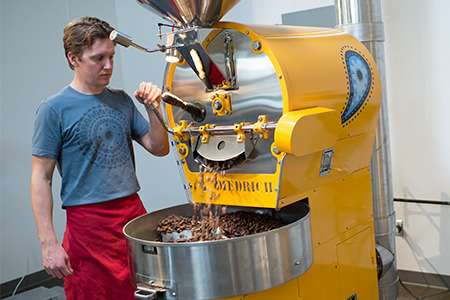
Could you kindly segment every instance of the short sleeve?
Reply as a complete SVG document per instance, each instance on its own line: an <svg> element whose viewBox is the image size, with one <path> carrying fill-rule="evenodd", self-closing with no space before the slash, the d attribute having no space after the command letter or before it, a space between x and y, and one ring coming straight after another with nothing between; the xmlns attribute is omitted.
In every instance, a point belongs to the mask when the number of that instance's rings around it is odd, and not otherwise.
<svg viewBox="0 0 450 300"><path fill-rule="evenodd" d="M62 136L61 121L55 110L46 102L42 102L37 111L34 125L34 129L32 138L31 153L33 155L41 156L49 158L58 159L59 153L60 153Z"/></svg>

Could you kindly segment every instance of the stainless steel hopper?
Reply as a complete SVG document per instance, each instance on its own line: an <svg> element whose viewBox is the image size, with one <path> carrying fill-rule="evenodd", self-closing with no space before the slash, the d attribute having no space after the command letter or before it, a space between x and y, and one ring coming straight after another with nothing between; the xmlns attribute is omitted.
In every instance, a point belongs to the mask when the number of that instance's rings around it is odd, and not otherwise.
<svg viewBox="0 0 450 300"><path fill-rule="evenodd" d="M233 7L241 0L137 0L141 5L146 8L167 20L172 22L177 26L184 28L191 27L212 27L217 22Z"/></svg>

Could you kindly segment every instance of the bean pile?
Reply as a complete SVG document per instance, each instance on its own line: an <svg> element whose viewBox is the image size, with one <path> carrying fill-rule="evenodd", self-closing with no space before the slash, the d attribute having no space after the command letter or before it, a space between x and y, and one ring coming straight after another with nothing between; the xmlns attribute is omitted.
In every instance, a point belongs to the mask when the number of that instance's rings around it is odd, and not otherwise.
<svg viewBox="0 0 450 300"><path fill-rule="evenodd" d="M238 237L264 232L269 231L283 226L284 224L278 216L273 217L268 214L262 214L253 212L245 211L237 211L222 215L219 219L219 224L222 229L228 237Z"/></svg>
<svg viewBox="0 0 450 300"><path fill-rule="evenodd" d="M162 234L176 232L180 233L184 230L191 230L192 236L184 242L195 242L217 240L224 238L213 233L217 225L220 227L227 238L240 237L272 230L283 226L284 224L279 217L273 217L268 214L263 214L245 211L237 211L235 212L227 213L217 218L215 222L211 222L211 217L203 217L198 220L191 217L187 217L176 215L172 215L162 220L157 229L160 240L162 242ZM174 242L181 242L175 239Z"/></svg>

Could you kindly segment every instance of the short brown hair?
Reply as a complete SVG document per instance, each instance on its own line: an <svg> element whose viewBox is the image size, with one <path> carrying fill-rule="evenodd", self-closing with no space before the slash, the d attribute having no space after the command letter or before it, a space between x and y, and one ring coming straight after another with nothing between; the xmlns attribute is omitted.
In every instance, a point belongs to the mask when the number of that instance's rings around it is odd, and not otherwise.
<svg viewBox="0 0 450 300"><path fill-rule="evenodd" d="M95 17L87 17L87 16L71 22L64 28L63 42L65 54L71 69L74 70L73 66L68 59L68 53L71 52L76 58L81 58L82 54L85 49L90 49L96 39L102 39L109 38L109 34L114 30L108 23Z"/></svg>

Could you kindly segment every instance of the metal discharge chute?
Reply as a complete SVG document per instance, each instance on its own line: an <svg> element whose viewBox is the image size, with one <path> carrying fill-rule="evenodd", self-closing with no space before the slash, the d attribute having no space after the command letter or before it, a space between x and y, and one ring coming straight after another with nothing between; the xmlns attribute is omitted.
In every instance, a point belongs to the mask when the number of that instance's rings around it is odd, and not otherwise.
<svg viewBox="0 0 450 300"><path fill-rule="evenodd" d="M247 299L378 299L377 266L372 205L370 163L381 98L381 83L376 64L366 47L351 35L337 29L285 26L247 25L219 21L238 1L173 1L139 0L141 5L173 23L175 30L166 34L166 45L158 47L172 57L174 48L181 56L181 60L167 64L162 89L179 100L166 99L165 112L174 152L180 169L189 203L205 203L205 189L215 192L212 204L226 205L229 210L249 210L257 212L268 212L281 218L287 226L261 234L218 241L173 244L155 241L157 223L172 212L192 216L191 204L164 209L133 220L123 228L130 247L133 279L137 287L136 297L143 299ZM203 183L202 166L210 166L226 174L213 183Z"/></svg>

